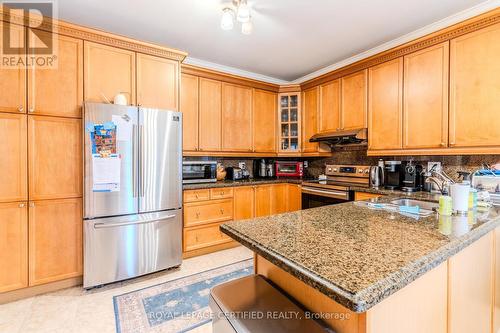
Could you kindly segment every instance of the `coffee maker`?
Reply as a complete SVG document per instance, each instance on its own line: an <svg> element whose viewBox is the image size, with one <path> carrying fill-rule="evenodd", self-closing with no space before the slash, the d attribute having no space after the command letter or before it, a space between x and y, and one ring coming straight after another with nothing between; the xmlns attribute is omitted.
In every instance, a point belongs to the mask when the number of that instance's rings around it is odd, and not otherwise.
<svg viewBox="0 0 500 333"><path fill-rule="evenodd" d="M403 180L403 175L401 161L384 161L384 185L385 189L395 190L400 188Z"/></svg>
<svg viewBox="0 0 500 333"><path fill-rule="evenodd" d="M274 169L274 163L272 160L260 159L257 159L253 160L253 177L256 178L272 178L275 176Z"/></svg>
<svg viewBox="0 0 500 333"><path fill-rule="evenodd" d="M411 161L403 161L401 169L403 174L403 179L401 185L401 190L407 192L413 192L422 190L423 184L423 169L422 165L415 164Z"/></svg>

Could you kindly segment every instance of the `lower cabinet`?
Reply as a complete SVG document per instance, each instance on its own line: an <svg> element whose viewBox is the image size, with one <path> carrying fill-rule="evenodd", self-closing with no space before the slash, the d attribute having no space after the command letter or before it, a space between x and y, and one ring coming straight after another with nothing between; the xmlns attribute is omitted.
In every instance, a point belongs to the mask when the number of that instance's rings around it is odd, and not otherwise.
<svg viewBox="0 0 500 333"><path fill-rule="evenodd" d="M208 253L238 245L239 244L220 231L220 224L227 222L273 215L301 209L301 189L299 184L278 183L280 184L271 184L217 188L209 189L186 190L183 192L184 202L183 250L185 258Z"/></svg>
<svg viewBox="0 0 500 333"><path fill-rule="evenodd" d="M66 199L34 201L29 203L29 284L32 286L69 278L82 275L82 198L77 198Z"/></svg>
<svg viewBox="0 0 500 333"><path fill-rule="evenodd" d="M0 293L21 288L28 286L28 210L26 202L15 202L13 203L6 203L0 204L0 268Z"/></svg>

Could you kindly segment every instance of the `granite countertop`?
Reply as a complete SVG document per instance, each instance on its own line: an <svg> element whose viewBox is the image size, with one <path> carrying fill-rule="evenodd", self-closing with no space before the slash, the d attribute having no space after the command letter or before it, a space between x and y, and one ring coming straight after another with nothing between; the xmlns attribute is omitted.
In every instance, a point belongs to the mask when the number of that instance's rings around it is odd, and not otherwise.
<svg viewBox="0 0 500 333"><path fill-rule="evenodd" d="M255 179L239 180L234 181L228 180L220 181L209 183L201 183L187 184L183 184L183 189L186 190L200 189L215 188L229 187L244 186L258 185L278 183L286 183L301 184L303 180L298 178L283 178L263 179L253 178Z"/></svg>
<svg viewBox="0 0 500 333"><path fill-rule="evenodd" d="M354 312L364 312L379 302L405 286L500 225L500 206L482 210L470 211L468 216L441 217L435 214L417 219L399 214L381 210L375 210L350 202L266 217L232 222L221 225L221 230L250 249ZM398 191L381 190L372 193L386 194L378 201L385 202L405 196L426 200L436 199L436 196L428 193L418 193L405 195ZM369 189L362 188L363 193Z"/></svg>

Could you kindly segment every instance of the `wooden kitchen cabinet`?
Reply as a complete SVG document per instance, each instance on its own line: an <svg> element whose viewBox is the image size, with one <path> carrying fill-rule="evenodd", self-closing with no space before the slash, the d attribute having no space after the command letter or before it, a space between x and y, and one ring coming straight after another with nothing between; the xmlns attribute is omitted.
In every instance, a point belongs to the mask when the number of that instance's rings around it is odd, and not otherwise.
<svg viewBox="0 0 500 333"><path fill-rule="evenodd" d="M302 152L318 152L318 143L314 142L312 143L308 140L314 135L318 133L318 118L319 96L319 87L317 86L304 91L303 92L303 108L302 113L303 113L301 125L302 129Z"/></svg>
<svg viewBox="0 0 500 333"><path fill-rule="evenodd" d="M83 94L83 40L60 35L53 34L57 41L58 48L56 68L36 68L28 70L28 112L35 114L55 116L80 118L82 116ZM51 32L36 31L38 35L47 38L51 38ZM37 46L37 42L40 43L39 37L29 39L30 46ZM35 36L32 33L28 36Z"/></svg>
<svg viewBox="0 0 500 333"><path fill-rule="evenodd" d="M221 119L222 115L221 111L222 85L220 81L210 80L211 79L200 78L199 83L199 150L206 151L219 151L221 148Z"/></svg>
<svg viewBox="0 0 500 333"><path fill-rule="evenodd" d="M80 119L76 119L33 115L28 117L28 159L29 181L29 196L30 200L82 197L82 124Z"/></svg>
<svg viewBox="0 0 500 333"><path fill-rule="evenodd" d="M286 183L279 184L275 184L271 185L271 210L270 215L279 214L287 212L288 208L288 188Z"/></svg>
<svg viewBox="0 0 500 333"><path fill-rule="evenodd" d="M29 284L32 286L79 276L82 275L82 198L77 198L67 199L35 201L30 201L29 214Z"/></svg>
<svg viewBox="0 0 500 333"><path fill-rule="evenodd" d="M27 76L26 69L21 67L17 68L0 67L0 92L0 112L26 113L26 77ZM13 47L23 47L25 44L25 27L5 22L0 22L0 28L3 32L8 26L10 33L10 45ZM3 45L3 34L0 34L0 45Z"/></svg>
<svg viewBox="0 0 500 333"><path fill-rule="evenodd" d="M137 104L147 108L156 108L175 111L179 111L178 93L179 71L179 62L174 60L167 59L149 55L137 53Z"/></svg>
<svg viewBox="0 0 500 333"><path fill-rule="evenodd" d="M408 55L404 57L404 88L403 121L403 148L444 148L448 146L448 74L449 52L449 43L445 42Z"/></svg>
<svg viewBox="0 0 500 333"><path fill-rule="evenodd" d="M271 185L260 185L255 187L255 217L260 217L267 216L271 215Z"/></svg>
<svg viewBox="0 0 500 333"><path fill-rule="evenodd" d="M11 203L0 203L0 268L0 293L21 288L28 286L28 210L26 202L15 202Z"/></svg>
<svg viewBox="0 0 500 333"><path fill-rule="evenodd" d="M253 140L252 129L252 89L247 87L224 83L222 83L222 151L240 151L247 152L252 151L252 144Z"/></svg>
<svg viewBox="0 0 500 333"><path fill-rule="evenodd" d="M191 203L186 203L184 206L184 226L189 227L206 224L225 221L229 221L233 219L233 199L224 199L222 200L214 200Z"/></svg>
<svg viewBox="0 0 500 333"><path fill-rule="evenodd" d="M0 113L0 131L2 138L0 141L0 165L2 169L0 175L0 202L7 202L28 200L28 183L27 160L27 116L24 114Z"/></svg>
<svg viewBox="0 0 500 333"><path fill-rule="evenodd" d="M368 118L368 149L372 150L383 149L402 149L402 143L403 102L403 58L400 58L369 68L369 88L368 99L369 103Z"/></svg>
<svg viewBox="0 0 500 333"><path fill-rule="evenodd" d="M500 64L499 60L500 48L500 24L496 24L451 40L450 45L450 107L449 142L450 147L477 147L500 146L500 119L499 115L500 95Z"/></svg>
<svg viewBox="0 0 500 333"><path fill-rule="evenodd" d="M217 224L205 225L188 229L184 229L184 252L204 250L221 245L232 242L232 239L228 236L220 231L220 223L215 223Z"/></svg>
<svg viewBox="0 0 500 333"><path fill-rule="evenodd" d="M182 74L181 77L181 93L180 110L183 115L183 151L196 151L199 147L198 135L199 117L199 80L197 76Z"/></svg>
<svg viewBox="0 0 500 333"><path fill-rule="evenodd" d="M320 86L320 97L319 120L319 132L331 132L340 130L341 94L341 89L340 78L335 80L327 83Z"/></svg>
<svg viewBox="0 0 500 333"><path fill-rule="evenodd" d="M263 90L257 89L253 89L253 148L254 152L272 153L276 153L276 134L277 104L277 94Z"/></svg>
<svg viewBox="0 0 500 333"><path fill-rule="evenodd" d="M234 187L234 220L239 220L253 218L255 215L255 186L243 186L241 187Z"/></svg>
<svg viewBox="0 0 500 333"><path fill-rule="evenodd" d="M84 91L85 101L96 102L106 102L106 99L113 101L115 95L121 93L126 96L129 105L136 105L136 56L135 52L91 42L84 41Z"/></svg>
<svg viewBox="0 0 500 333"><path fill-rule="evenodd" d="M292 184L287 184L287 211L291 212L293 211L297 211L302 209L302 200L301 187L300 185Z"/></svg>
<svg viewBox="0 0 500 333"><path fill-rule="evenodd" d="M341 130L346 130L363 128L367 128L367 70L363 70L343 77L341 79Z"/></svg>
<svg viewBox="0 0 500 333"><path fill-rule="evenodd" d="M285 93L279 94L278 129L278 149L279 153L294 154L300 154L301 146L301 107L300 109L301 103L300 98L301 94L297 92Z"/></svg>

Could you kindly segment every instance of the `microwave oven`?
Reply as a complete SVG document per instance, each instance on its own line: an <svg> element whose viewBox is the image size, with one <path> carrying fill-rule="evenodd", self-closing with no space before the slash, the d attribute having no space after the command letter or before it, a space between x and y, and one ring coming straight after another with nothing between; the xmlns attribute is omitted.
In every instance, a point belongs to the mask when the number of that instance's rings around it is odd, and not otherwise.
<svg viewBox="0 0 500 333"><path fill-rule="evenodd" d="M303 175L303 162L291 161L276 161L275 164L275 176L278 177L296 177L301 178Z"/></svg>
<svg viewBox="0 0 500 333"><path fill-rule="evenodd" d="M183 184L197 183L216 182L217 180L217 161L183 161L182 170Z"/></svg>

